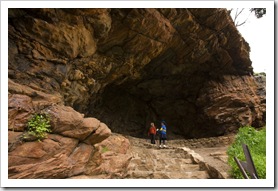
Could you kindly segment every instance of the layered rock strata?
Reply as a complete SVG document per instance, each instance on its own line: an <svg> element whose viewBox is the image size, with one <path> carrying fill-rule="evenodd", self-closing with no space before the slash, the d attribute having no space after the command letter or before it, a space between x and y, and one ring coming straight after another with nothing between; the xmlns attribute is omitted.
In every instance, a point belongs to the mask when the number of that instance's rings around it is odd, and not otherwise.
<svg viewBox="0 0 278 191"><path fill-rule="evenodd" d="M110 137L110 131L141 137L146 136L149 123L153 121L159 126L159 121L164 119L167 123L169 137L181 136L187 138L192 138L217 136L234 132L240 127L250 125L257 127L265 125L265 89L256 81L249 56L250 48L236 28L227 10L223 9L58 9L9 9L8 41L9 111L10 157L20 157L20 164L11 158L10 178L33 178L32 173L21 174L32 167L24 164L25 158L30 154L38 154L31 159L41 166L41 172L48 171L45 167L58 162L46 154L55 153L57 160L72 161L78 166L68 169L68 162L60 162L66 169L54 172L60 178L85 174L94 170L87 170L86 165L94 165L95 170L101 167L90 160L98 144ZM53 132L47 139L39 143L27 143L38 149L38 153L26 153L19 156L15 152L19 146L17 139L26 129L26 124L31 115L43 111L48 111L51 117ZM57 144L57 140L71 143L69 150L64 153L53 145L50 153L43 143ZM74 153L82 150L88 153L79 166ZM49 177L37 173L36 177ZM122 174L116 170L113 174Z"/></svg>
<svg viewBox="0 0 278 191"><path fill-rule="evenodd" d="M183 135L187 137L204 137L224 134L228 132L235 131L238 127L246 125L260 126L264 124L265 108L257 94L257 85L254 79L251 63L249 56L250 48L248 44L239 33L226 9L9 9L9 78L19 83L41 91L60 95L63 103L88 116L97 117L106 123L114 131L139 136L146 135L146 126L151 120L157 122L163 119L168 122L169 132Z"/></svg>

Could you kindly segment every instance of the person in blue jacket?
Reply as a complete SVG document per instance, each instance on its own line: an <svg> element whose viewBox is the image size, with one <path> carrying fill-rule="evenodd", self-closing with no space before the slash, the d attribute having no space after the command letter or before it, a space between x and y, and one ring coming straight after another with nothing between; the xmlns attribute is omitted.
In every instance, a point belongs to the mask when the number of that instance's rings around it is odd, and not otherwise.
<svg viewBox="0 0 278 191"><path fill-rule="evenodd" d="M166 128L165 121L162 121L161 123L161 127L159 131L160 135L159 144L160 144L160 148L164 147L165 148L166 147L166 143L165 143L167 139L166 134ZM163 142L163 147L162 145Z"/></svg>

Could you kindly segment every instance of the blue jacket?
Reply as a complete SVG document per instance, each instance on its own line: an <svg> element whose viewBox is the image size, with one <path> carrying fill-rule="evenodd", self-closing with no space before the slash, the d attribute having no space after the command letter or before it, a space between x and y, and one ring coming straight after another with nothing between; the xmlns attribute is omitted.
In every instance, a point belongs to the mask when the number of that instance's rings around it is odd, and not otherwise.
<svg viewBox="0 0 278 191"><path fill-rule="evenodd" d="M166 126L163 124L160 129L160 133L166 135Z"/></svg>

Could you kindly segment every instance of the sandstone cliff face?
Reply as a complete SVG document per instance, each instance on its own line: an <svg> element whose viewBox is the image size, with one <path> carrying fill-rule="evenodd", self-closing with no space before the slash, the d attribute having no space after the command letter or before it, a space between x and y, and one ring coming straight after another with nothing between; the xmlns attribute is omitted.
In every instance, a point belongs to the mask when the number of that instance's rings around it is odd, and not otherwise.
<svg viewBox="0 0 278 191"><path fill-rule="evenodd" d="M244 125L252 125L258 127L265 124L265 107L264 98L257 94L258 87L254 77L249 54L250 49L248 44L241 36L234 25L226 9L9 9L9 93L14 94L22 94L27 95L40 105L39 109L44 109L48 102L69 106L89 118L94 117L107 124L112 131L137 136L145 136L149 123L153 120L158 126L161 119L166 120L170 137L176 135L181 135L187 137L204 137L215 136L231 132ZM84 131L74 132L67 131L63 136L73 135L80 136ZM18 116L22 122L21 131L26 120ZM21 84L27 87L20 89ZM14 116L20 115L10 112ZM30 112L26 107L26 113Z"/></svg>

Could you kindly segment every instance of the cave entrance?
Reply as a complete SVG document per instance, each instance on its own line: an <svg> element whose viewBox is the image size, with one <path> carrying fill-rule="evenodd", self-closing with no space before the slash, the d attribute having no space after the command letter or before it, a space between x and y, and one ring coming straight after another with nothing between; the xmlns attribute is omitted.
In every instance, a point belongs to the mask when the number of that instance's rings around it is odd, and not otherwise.
<svg viewBox="0 0 278 191"><path fill-rule="evenodd" d="M155 123L156 127L160 127L161 120L165 120L167 125L167 132L169 139L178 138L192 138L192 131L194 134L194 129L198 124L198 110L195 104L197 98L198 86L193 84L191 88L188 85L180 82L185 78L181 76L170 76L162 78L151 78L134 82L129 82L118 85L112 84L107 86L104 90L101 96L98 97L98 101L92 101L92 103L89 107L89 115L97 118L108 125L112 132L143 138L147 138L147 133L151 122Z"/></svg>
<svg viewBox="0 0 278 191"><path fill-rule="evenodd" d="M208 68L204 67L199 68L196 64L192 63L180 64L175 53L170 49L163 54L154 59L140 71L140 77L135 79L123 76L125 80L119 80L111 84L107 85L100 95L96 99L92 98L89 108L89 115L97 118L107 124L113 132L139 137L147 138L147 133L151 122L155 123L156 127L160 127L162 119L167 122L167 133L169 138L192 138L206 136L210 134L200 134L200 127L206 123L202 117L202 110L197 107L197 100L200 91L203 87L204 83L209 79Z"/></svg>

